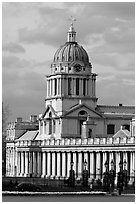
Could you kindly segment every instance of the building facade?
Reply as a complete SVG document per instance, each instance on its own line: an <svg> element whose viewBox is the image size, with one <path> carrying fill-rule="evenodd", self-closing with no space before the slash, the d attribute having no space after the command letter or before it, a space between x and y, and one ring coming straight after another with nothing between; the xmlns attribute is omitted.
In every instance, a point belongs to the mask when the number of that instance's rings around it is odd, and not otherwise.
<svg viewBox="0 0 137 204"><path fill-rule="evenodd" d="M119 169L118 165L120 161L124 162L126 159L126 167L131 178L135 168L135 142L134 123L133 119L135 114L135 108L131 106L124 106L120 103L118 106L102 105L97 104L98 99L96 96L96 80L97 74L93 72L91 64L86 50L76 42L76 33L72 22L67 35L67 42L58 49L55 54L50 69L50 75L46 76L47 82L47 95L45 101L45 112L39 116L39 126L37 130L31 129L14 138L9 135L10 141L7 141L7 158L12 160L7 161L7 176L41 177L58 179L59 178L67 178L69 175L69 171L72 163L74 163L74 168L77 178L81 178L84 165L84 161L86 160L89 173L89 178L101 178L105 169L104 163L108 160L109 170L111 167L111 162L113 159L116 172L118 173ZM13 156L8 152L13 149ZM12 170L9 169L12 162Z"/></svg>

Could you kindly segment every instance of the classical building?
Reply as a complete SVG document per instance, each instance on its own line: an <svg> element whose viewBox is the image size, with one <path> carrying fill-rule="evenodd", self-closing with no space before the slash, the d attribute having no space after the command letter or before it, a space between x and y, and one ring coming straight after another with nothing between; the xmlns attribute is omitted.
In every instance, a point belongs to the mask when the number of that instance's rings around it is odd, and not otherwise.
<svg viewBox="0 0 137 204"><path fill-rule="evenodd" d="M118 165L120 161L124 162L126 159L126 168L130 177L132 175L135 169L135 146L134 123L133 119L135 115L135 108L131 106L125 106L121 104L117 106L105 105L97 105L98 100L96 96L96 80L97 74L93 72L91 64L86 50L76 42L76 33L72 22L67 35L67 42L58 49L55 54L50 69L50 75L47 76L47 95L45 101L45 112L39 116L39 126L37 129L33 128L23 132L17 137L8 136L7 147L7 176L40 177L59 179L68 177L71 164L73 161L77 179L81 177L84 164L85 159L86 160L89 173L89 178L102 178L102 175L105 170L104 164L107 159L109 165L108 167L110 170L112 158L114 162L114 166L116 173L120 170Z"/></svg>

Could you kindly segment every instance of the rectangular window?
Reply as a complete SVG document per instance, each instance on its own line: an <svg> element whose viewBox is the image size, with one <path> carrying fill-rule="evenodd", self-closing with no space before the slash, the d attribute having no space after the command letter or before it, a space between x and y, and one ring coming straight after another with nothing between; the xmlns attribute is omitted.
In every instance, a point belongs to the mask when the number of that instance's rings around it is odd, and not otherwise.
<svg viewBox="0 0 137 204"><path fill-rule="evenodd" d="M71 95L71 83L72 79L70 78L68 78L68 95Z"/></svg>
<svg viewBox="0 0 137 204"><path fill-rule="evenodd" d="M76 82L76 95L79 95L79 79L77 77Z"/></svg>
<svg viewBox="0 0 137 204"><path fill-rule="evenodd" d="M115 125L111 124L110 124L108 125L107 126L107 134L114 134L115 132Z"/></svg>
<svg viewBox="0 0 137 204"><path fill-rule="evenodd" d="M83 79L83 94L85 97L86 93L86 79Z"/></svg>
<svg viewBox="0 0 137 204"><path fill-rule="evenodd" d="M55 79L55 84L54 91L55 89L54 95L57 95L57 79Z"/></svg>

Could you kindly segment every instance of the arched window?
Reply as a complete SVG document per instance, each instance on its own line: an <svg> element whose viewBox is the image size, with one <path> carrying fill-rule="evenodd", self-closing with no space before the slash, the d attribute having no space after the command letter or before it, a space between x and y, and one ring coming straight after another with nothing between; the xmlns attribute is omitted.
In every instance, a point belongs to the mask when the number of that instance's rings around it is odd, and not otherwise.
<svg viewBox="0 0 137 204"><path fill-rule="evenodd" d="M114 134L115 132L115 125L114 124L110 124L108 125L107 126L107 134Z"/></svg>
<svg viewBox="0 0 137 204"><path fill-rule="evenodd" d="M49 116L49 134L52 134L52 113L50 111Z"/></svg>
<svg viewBox="0 0 137 204"><path fill-rule="evenodd" d="M79 78L76 78L76 95L79 95Z"/></svg>

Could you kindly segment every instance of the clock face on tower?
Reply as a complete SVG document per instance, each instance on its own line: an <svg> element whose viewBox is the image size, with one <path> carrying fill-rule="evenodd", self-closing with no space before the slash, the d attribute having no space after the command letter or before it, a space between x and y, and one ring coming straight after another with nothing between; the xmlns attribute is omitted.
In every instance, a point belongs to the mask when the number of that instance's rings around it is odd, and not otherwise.
<svg viewBox="0 0 137 204"><path fill-rule="evenodd" d="M81 65L80 64L76 64L74 67L74 69L76 72L80 72L82 69Z"/></svg>

